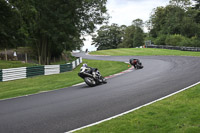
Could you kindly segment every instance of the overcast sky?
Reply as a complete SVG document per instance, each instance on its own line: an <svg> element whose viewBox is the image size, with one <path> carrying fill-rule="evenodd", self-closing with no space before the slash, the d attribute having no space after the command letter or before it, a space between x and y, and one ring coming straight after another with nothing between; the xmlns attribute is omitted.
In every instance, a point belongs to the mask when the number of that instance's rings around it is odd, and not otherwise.
<svg viewBox="0 0 200 133"><path fill-rule="evenodd" d="M153 9L159 6L166 6L169 2L169 0L108 0L107 3L107 8L108 12L111 17L109 20L109 24L115 23L119 25L127 25L127 26L131 25L132 21L138 18L142 19L144 22L148 20ZM84 47L81 49L84 50L87 48L90 50L88 51L92 51L96 49L94 46L91 46L91 36L87 36L86 39L85 43L84 41Z"/></svg>
<svg viewBox="0 0 200 133"><path fill-rule="evenodd" d="M110 23L116 23L120 25L122 25L124 24L128 26L129 25L131 25L131 22L136 19L139 18L143 20L144 21L148 20L153 9L159 6L164 6L168 4L170 2L167 0L108 0L107 5L108 12L112 18L110 18Z"/></svg>

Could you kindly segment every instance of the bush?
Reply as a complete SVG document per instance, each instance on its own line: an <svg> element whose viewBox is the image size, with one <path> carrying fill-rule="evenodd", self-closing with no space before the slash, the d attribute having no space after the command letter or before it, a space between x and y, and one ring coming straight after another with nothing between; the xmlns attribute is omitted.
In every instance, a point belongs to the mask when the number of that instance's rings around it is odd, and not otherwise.
<svg viewBox="0 0 200 133"><path fill-rule="evenodd" d="M62 55L65 60L68 61L73 61L77 58L73 56L72 55L70 51L63 51Z"/></svg>
<svg viewBox="0 0 200 133"><path fill-rule="evenodd" d="M160 35L156 38L154 42L156 46L157 45L166 45L165 41L167 37L168 36L163 34L161 35Z"/></svg>
<svg viewBox="0 0 200 133"><path fill-rule="evenodd" d="M186 38L186 37L183 36L178 34L174 34L176 35L171 35L167 36L166 40L165 41L166 46L167 45L174 46L181 46L182 45L181 42L187 39Z"/></svg>
<svg viewBox="0 0 200 133"><path fill-rule="evenodd" d="M192 41L194 40L187 38L186 38L180 42L180 46L183 46L192 47L193 43Z"/></svg>
<svg viewBox="0 0 200 133"><path fill-rule="evenodd" d="M194 47L200 47L200 39L199 41L196 37L188 38L184 37L186 38L180 42L180 46Z"/></svg>

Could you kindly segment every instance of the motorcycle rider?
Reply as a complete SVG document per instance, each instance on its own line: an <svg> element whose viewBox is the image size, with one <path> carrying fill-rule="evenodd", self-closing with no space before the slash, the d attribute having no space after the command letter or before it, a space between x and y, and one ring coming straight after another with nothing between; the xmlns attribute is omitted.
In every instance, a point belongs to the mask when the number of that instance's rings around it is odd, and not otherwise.
<svg viewBox="0 0 200 133"><path fill-rule="evenodd" d="M80 69L80 72L83 73L88 73L93 74L91 75L95 78L97 78L96 72L96 68L89 67L85 62Z"/></svg>
<svg viewBox="0 0 200 133"><path fill-rule="evenodd" d="M139 59L135 59L131 58L129 61L131 65L133 65L135 69L139 69L138 68L140 69L143 68L142 64Z"/></svg>
<svg viewBox="0 0 200 133"><path fill-rule="evenodd" d="M130 59L130 61L129 61L131 65L133 65L134 67L135 69L138 62L138 60L136 59Z"/></svg>

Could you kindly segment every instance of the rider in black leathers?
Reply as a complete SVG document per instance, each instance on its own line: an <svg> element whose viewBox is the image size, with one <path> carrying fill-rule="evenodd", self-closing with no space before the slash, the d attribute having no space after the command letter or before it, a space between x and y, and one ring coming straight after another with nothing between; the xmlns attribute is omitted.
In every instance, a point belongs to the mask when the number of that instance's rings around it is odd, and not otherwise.
<svg viewBox="0 0 200 133"><path fill-rule="evenodd" d="M90 67L85 63L84 63L81 68L81 71L79 72L84 73L88 73L92 74L94 78L98 78L97 77L96 73L97 69L98 68L94 68Z"/></svg>

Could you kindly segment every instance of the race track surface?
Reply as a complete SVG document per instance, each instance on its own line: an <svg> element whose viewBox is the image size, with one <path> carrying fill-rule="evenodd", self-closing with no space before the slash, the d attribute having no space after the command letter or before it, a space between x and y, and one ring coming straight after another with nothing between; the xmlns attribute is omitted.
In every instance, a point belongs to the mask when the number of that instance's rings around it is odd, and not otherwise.
<svg viewBox="0 0 200 133"><path fill-rule="evenodd" d="M65 88L58 90L39 94L0 101L0 133L47 133L60 133L72 130L107 118L132 109L157 99L177 91L200 81L200 57L189 57L167 56L93 56L87 56L81 53L75 55L89 59L108 60L128 62L131 57L140 59L144 66L144 69L138 70L134 70L128 73L108 79L108 83L104 85L100 85L95 87L89 87L85 85L76 86Z"/></svg>

